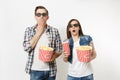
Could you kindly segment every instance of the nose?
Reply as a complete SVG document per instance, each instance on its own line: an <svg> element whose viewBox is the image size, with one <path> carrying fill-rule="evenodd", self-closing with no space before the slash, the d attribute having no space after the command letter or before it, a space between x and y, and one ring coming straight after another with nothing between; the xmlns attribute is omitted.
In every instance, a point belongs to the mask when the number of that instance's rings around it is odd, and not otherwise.
<svg viewBox="0 0 120 80"><path fill-rule="evenodd" d="M72 26L72 28L75 28L75 26Z"/></svg>
<svg viewBox="0 0 120 80"><path fill-rule="evenodd" d="M42 14L39 18L38 16L38 19L42 19L43 18Z"/></svg>

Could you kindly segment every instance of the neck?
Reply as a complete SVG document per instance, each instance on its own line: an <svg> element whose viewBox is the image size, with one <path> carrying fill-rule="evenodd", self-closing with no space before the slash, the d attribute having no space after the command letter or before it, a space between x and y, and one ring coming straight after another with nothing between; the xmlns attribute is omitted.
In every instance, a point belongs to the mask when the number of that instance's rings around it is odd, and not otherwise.
<svg viewBox="0 0 120 80"><path fill-rule="evenodd" d="M47 28L47 24L43 25L42 26L37 24L37 28L42 27L46 29Z"/></svg>
<svg viewBox="0 0 120 80"><path fill-rule="evenodd" d="M76 42L79 38L81 36L75 35L77 36L72 36L74 42Z"/></svg>

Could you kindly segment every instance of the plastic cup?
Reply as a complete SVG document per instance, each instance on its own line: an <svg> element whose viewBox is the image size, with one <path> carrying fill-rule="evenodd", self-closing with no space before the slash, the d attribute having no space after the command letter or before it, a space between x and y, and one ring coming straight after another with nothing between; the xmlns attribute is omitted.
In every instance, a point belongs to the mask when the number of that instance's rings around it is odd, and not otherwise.
<svg viewBox="0 0 120 80"><path fill-rule="evenodd" d="M77 51L78 60L81 62L89 62L90 60L91 53L92 47L90 46L80 46L76 49Z"/></svg>
<svg viewBox="0 0 120 80"><path fill-rule="evenodd" d="M70 51L69 44L68 42L63 42L62 47L63 45L64 54L65 54L69 56L70 55Z"/></svg>
<svg viewBox="0 0 120 80"><path fill-rule="evenodd" d="M49 62L51 59L53 55L53 48L47 47L45 46L43 47L44 46L40 47L39 52L39 59L45 62Z"/></svg>

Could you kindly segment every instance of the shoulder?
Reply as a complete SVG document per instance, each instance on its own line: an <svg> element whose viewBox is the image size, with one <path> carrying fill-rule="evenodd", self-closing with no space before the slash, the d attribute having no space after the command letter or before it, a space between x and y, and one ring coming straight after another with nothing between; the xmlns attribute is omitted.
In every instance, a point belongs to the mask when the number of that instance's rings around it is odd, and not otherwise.
<svg viewBox="0 0 120 80"><path fill-rule="evenodd" d="M52 26L48 25L48 27L51 31L58 32L58 29Z"/></svg>
<svg viewBox="0 0 120 80"><path fill-rule="evenodd" d="M26 27L25 31L30 31L35 30L36 26L34 25L35 26Z"/></svg>
<svg viewBox="0 0 120 80"><path fill-rule="evenodd" d="M84 35L80 37L87 38L93 38L89 35Z"/></svg>
<svg viewBox="0 0 120 80"><path fill-rule="evenodd" d="M92 37L89 35L84 35L79 37L82 39L85 39L91 41L92 41Z"/></svg>

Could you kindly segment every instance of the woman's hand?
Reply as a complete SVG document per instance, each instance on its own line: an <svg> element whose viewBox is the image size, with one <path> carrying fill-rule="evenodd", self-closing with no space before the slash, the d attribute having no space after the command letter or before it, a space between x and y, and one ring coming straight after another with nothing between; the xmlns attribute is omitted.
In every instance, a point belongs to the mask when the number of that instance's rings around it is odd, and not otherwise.
<svg viewBox="0 0 120 80"><path fill-rule="evenodd" d="M64 52L64 59L63 57L64 62L68 62L68 55L69 57L68 53Z"/></svg>

